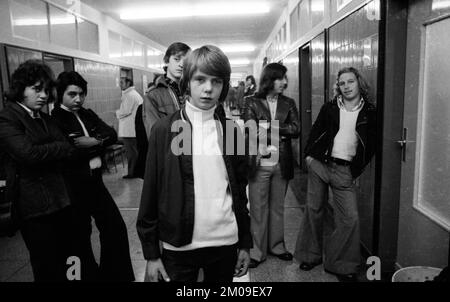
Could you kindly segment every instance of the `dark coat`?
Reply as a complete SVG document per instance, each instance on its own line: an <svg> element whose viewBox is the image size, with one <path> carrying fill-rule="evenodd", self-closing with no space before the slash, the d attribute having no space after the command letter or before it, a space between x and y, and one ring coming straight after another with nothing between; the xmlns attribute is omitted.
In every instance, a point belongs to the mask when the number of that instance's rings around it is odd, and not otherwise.
<svg viewBox="0 0 450 302"><path fill-rule="evenodd" d="M325 103L322 107L317 118L312 127L305 149L305 157L310 156L322 162L327 162L332 153L334 138L339 130L340 120L340 110L335 99L330 102ZM356 154L352 160L350 166L352 175L355 179L362 173L364 168L370 161L375 152L376 134L376 107L369 102L365 102L363 107L358 115L356 125L356 130L358 138L358 144Z"/></svg>
<svg viewBox="0 0 450 302"><path fill-rule="evenodd" d="M284 179L289 180L293 178L294 174L294 160L291 142L291 139L299 137L300 131L300 126L298 116L298 112L294 100L282 95L278 95L277 108L275 119L279 121L279 134L280 138L279 145L279 160L282 176ZM244 104L243 115L244 123L250 120L254 120L258 126L260 120L271 121L271 116L269 106L266 99L254 95L245 98ZM258 166L258 156L252 154L250 157L249 177L252 178ZM246 133L247 146L249 143L248 133ZM270 139L270 131L267 132ZM269 145L272 142L268 141Z"/></svg>
<svg viewBox="0 0 450 302"><path fill-rule="evenodd" d="M138 235L141 240L145 259L155 259L160 257L160 250L159 241L161 240L177 247L183 246L191 243L193 234L195 201L192 162L192 156L183 154L178 156L173 153L171 149L172 140L183 133L181 129L171 132L172 123L181 121L183 113L185 123L190 123L183 109L169 116L158 121L152 129L149 142L149 149L147 158L144 182L137 222ZM244 155L229 155L224 151L223 157L228 174L233 204L232 205L238 227L238 248L252 248L252 239L250 231L250 219L247 204L246 187L247 183L246 174L246 160ZM224 117L215 113L215 119L220 120L225 135L219 134L223 139L223 150L232 145L237 146L234 140L241 132L237 130L234 135L226 135L227 131Z"/></svg>
<svg viewBox="0 0 450 302"><path fill-rule="evenodd" d="M135 171L135 175L140 178L144 178L145 167L146 157L148 149L148 137L146 134L145 128L143 120L142 109L143 105L142 104L138 106L136 113L135 120L136 141L138 152L138 156Z"/></svg>
<svg viewBox="0 0 450 302"><path fill-rule="evenodd" d="M143 120L145 126L145 130L148 138L150 135L151 129L156 122L160 119L173 113L179 109L182 105L178 97L176 92L172 89L166 81L166 76L162 76L157 79L155 84L144 97L143 108L142 110Z"/></svg>
<svg viewBox="0 0 450 302"><path fill-rule="evenodd" d="M6 198L14 201L14 207L19 219L27 219L53 213L69 205L70 201L63 175L63 162L72 158L77 153L59 129L50 116L41 112L41 117L45 125L45 129L20 106L16 103L10 103L0 113L0 153L6 173L6 181L7 187Z"/></svg>
<svg viewBox="0 0 450 302"><path fill-rule="evenodd" d="M104 122L90 109L81 108L78 112L79 117L83 122L90 136L98 139L102 141L101 145L92 147L87 149L80 149L77 151L83 155L76 160L67 165L68 177L71 178L81 177L84 175L90 175L89 160L93 158L104 154L105 148L113 144L117 141L117 134L115 130ZM51 114L54 120L58 126L68 138L70 133L76 133L82 136L84 136L83 130L75 115L57 106L53 110Z"/></svg>

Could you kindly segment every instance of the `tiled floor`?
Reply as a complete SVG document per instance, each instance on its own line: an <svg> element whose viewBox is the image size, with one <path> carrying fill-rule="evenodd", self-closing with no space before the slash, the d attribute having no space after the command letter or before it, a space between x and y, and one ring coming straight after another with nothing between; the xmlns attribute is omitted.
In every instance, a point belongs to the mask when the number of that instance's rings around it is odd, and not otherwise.
<svg viewBox="0 0 450 302"><path fill-rule="evenodd" d="M130 249L136 280L144 281L145 263L135 226L141 191L143 183L142 179L122 179L124 172L122 165L117 165L118 173L113 168L110 173L105 173L104 178L105 183L120 209L128 230ZM259 282L271 281L280 282L338 281L335 277L324 272L321 265L308 272L300 271L296 261L284 261L272 256L268 256L267 260L254 269L249 270L248 275L234 280L238 282L254 281ZM28 252L21 237L19 231L13 238L0 237L0 282L8 282L33 281L30 263L28 257ZM289 252L294 252L296 238L302 214L301 207L289 187L285 202L285 238ZM98 232L94 226L94 230L92 236L93 246L97 260L99 255L99 245Z"/></svg>

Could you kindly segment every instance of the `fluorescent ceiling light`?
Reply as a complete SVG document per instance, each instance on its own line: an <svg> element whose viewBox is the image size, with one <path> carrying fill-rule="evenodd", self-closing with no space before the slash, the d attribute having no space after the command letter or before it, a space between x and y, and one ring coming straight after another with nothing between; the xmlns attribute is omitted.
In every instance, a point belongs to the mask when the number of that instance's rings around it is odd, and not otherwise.
<svg viewBox="0 0 450 302"><path fill-rule="evenodd" d="M248 65L250 64L250 60L248 59L233 59L229 61L232 66L241 66L241 65L243 66Z"/></svg>
<svg viewBox="0 0 450 302"><path fill-rule="evenodd" d="M149 63L148 68L157 69L162 69L163 66L160 64L150 64Z"/></svg>
<svg viewBox="0 0 450 302"><path fill-rule="evenodd" d="M250 52L252 52L257 48L253 45L229 45L227 46L221 46L219 47L223 52L228 53Z"/></svg>
<svg viewBox="0 0 450 302"><path fill-rule="evenodd" d="M37 19L30 18L26 18L28 19L18 19L13 21L13 25L16 26L32 26L47 25L48 23L48 19L46 18ZM51 24L53 25L74 24L76 20L72 17L67 17L63 18L51 18ZM85 22L81 19L78 19L78 23L80 23Z"/></svg>
<svg viewBox="0 0 450 302"><path fill-rule="evenodd" d="M147 55L150 56L157 56L162 54L162 52L158 50L150 50L150 48L147 52Z"/></svg>
<svg viewBox="0 0 450 302"><path fill-rule="evenodd" d="M244 77L245 76L247 75L243 73L231 73L230 79L231 78L236 79L240 79Z"/></svg>
<svg viewBox="0 0 450 302"><path fill-rule="evenodd" d="M448 0L434 0L432 3L432 10L438 10L445 9L450 7L450 1Z"/></svg>
<svg viewBox="0 0 450 302"><path fill-rule="evenodd" d="M236 44L234 45L221 45L223 46L218 45L217 47L221 49L224 53L239 53L252 52L256 50L256 48L254 45L246 44ZM193 49L197 49L204 45L200 45L192 48Z"/></svg>
<svg viewBox="0 0 450 302"><path fill-rule="evenodd" d="M239 4L223 2L224 3L208 3L206 2L189 5L163 6L129 9L123 10L120 14L120 19L125 20L154 19L170 18L191 17L224 16L235 16L244 15L265 14L269 12L270 8L268 4L254 1L255 2L239 3Z"/></svg>

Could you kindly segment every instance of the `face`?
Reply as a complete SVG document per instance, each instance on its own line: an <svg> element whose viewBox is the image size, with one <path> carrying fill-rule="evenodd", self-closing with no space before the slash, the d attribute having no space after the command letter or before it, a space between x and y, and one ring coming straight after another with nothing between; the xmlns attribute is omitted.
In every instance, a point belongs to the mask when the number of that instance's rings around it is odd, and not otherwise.
<svg viewBox="0 0 450 302"><path fill-rule="evenodd" d="M78 86L74 85L69 85L66 89L63 95L62 102L62 104L68 108L70 110L75 112L79 110L82 106L85 100L85 94L83 90Z"/></svg>
<svg viewBox="0 0 450 302"><path fill-rule="evenodd" d="M247 87L249 87L253 84L252 83L251 79L247 79L245 83L246 88Z"/></svg>
<svg viewBox="0 0 450 302"><path fill-rule="evenodd" d="M183 69L183 65L184 59L187 54L188 53L184 54L180 52L178 54L172 55L169 57L169 61L167 67L167 76L173 80L178 80L181 78Z"/></svg>
<svg viewBox="0 0 450 302"><path fill-rule="evenodd" d="M351 72L347 73L344 73L339 77L338 82L338 86L342 94L344 101L351 101L356 99L360 99L360 94L359 85L355 74Z"/></svg>
<svg viewBox="0 0 450 302"><path fill-rule="evenodd" d="M218 77L206 74L198 70L193 74L193 75L189 83L190 93L191 99L190 97L191 104L201 109L206 110L211 108L217 104L223 88L224 83L222 79Z"/></svg>
<svg viewBox="0 0 450 302"><path fill-rule="evenodd" d="M33 111L38 111L47 103L49 96L49 94L48 87L44 87L44 86L40 81L35 83L35 84L31 86L27 86L24 91L22 104L26 106L28 108Z"/></svg>
<svg viewBox="0 0 450 302"><path fill-rule="evenodd" d="M274 82L274 87L272 91L275 94L279 94L283 93L284 89L286 88L287 82L287 78L285 75L284 77L280 79L276 79Z"/></svg>
<svg viewBox="0 0 450 302"><path fill-rule="evenodd" d="M125 79L122 78L120 81L120 86L121 90L126 90L128 88L128 84L125 80Z"/></svg>

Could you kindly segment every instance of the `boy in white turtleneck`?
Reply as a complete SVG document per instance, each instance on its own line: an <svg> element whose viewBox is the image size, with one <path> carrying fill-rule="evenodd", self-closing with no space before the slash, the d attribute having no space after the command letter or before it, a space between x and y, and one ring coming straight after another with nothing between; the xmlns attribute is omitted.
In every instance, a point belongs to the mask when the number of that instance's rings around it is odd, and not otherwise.
<svg viewBox="0 0 450 302"><path fill-rule="evenodd" d="M150 136L146 172L137 224L138 233L142 243L144 256L147 261L147 273L151 281L157 280L191 282L197 280L199 269L203 268L205 281L214 282L231 282L234 276L240 277L246 273L250 261L249 249L252 245L250 230L250 220L247 208L245 157L234 154L230 155L225 147L232 143L235 133L226 134L225 117L216 113L216 107L227 95L231 70L228 59L221 50L213 46L204 46L190 53L184 64L185 68L180 85L181 91L188 96L185 107L155 124ZM183 148L190 147L180 152L179 141L180 135L189 140L182 142Z"/></svg>

